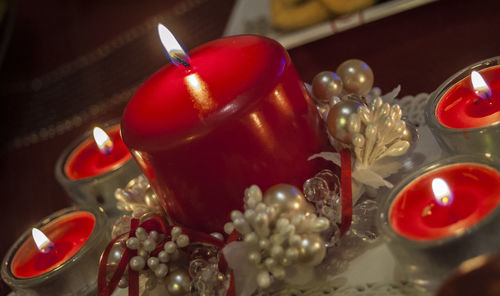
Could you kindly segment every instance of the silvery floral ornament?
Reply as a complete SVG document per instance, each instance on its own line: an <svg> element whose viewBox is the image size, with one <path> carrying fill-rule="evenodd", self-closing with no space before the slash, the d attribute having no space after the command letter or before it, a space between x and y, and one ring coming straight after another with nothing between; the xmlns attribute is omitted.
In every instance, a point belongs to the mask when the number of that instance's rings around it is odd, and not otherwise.
<svg viewBox="0 0 500 296"><path fill-rule="evenodd" d="M290 281L293 274L294 284L301 284L296 281L298 273L300 279L306 282L312 278L313 272L313 267L322 262L326 253L325 242L320 233L330 228L330 221L326 218L316 216L314 207L308 203L301 191L296 187L285 184L279 184L270 188L263 194L258 186L253 185L245 191L244 205L245 212L233 211L231 215L232 222L225 225L227 233L235 229L242 235L243 241L232 242L224 247L223 252L230 268L234 271L236 291L236 295L251 295L255 290L268 288L274 281L279 280Z"/></svg>
<svg viewBox="0 0 500 296"><path fill-rule="evenodd" d="M402 117L402 111L399 105L386 103L383 101L392 101L400 91L399 87L382 97L375 93L366 97L349 95L342 97L340 101L332 100L325 120L327 124L330 141L335 148L339 151L344 148L349 148L353 156L353 204L367 188L377 189L383 187L392 188L392 184L385 179L399 170L402 163L394 158L404 154L410 149L413 136ZM312 156L310 159L321 157L335 163L340 167L340 157L339 153L324 152Z"/></svg>

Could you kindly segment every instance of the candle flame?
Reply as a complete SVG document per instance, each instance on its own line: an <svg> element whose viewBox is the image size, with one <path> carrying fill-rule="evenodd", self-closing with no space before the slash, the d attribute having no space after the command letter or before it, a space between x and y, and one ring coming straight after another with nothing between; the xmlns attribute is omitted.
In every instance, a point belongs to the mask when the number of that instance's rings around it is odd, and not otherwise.
<svg viewBox="0 0 500 296"><path fill-rule="evenodd" d="M491 90L481 75L476 71L472 71L471 73L471 77L472 85L477 96L483 99L490 99L491 95Z"/></svg>
<svg viewBox="0 0 500 296"><path fill-rule="evenodd" d="M441 178L436 178L432 180L432 188L434 195L434 197L437 203L443 206L449 206L453 202L453 198L451 192L447 183Z"/></svg>
<svg viewBox="0 0 500 296"><path fill-rule="evenodd" d="M43 253L47 253L54 249L54 245L53 243L43 232L36 228L32 228L32 235L36 245L39 250Z"/></svg>
<svg viewBox="0 0 500 296"><path fill-rule="evenodd" d="M190 67L190 59L188 55L182 47L178 42L172 33L162 24L158 24L158 31L160 39L163 45L167 52L167 55L170 60L176 67L181 65L185 67Z"/></svg>
<svg viewBox="0 0 500 296"><path fill-rule="evenodd" d="M99 127L94 127L93 132L94 139L101 153L105 154L109 154L112 151L113 147L113 143L105 131Z"/></svg>

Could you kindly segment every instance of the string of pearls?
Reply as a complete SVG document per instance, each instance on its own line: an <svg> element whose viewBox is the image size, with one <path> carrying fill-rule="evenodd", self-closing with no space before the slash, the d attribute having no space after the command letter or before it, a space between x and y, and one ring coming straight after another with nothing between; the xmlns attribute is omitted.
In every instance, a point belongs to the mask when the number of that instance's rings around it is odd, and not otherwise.
<svg viewBox="0 0 500 296"><path fill-rule="evenodd" d="M234 229L241 233L245 244L248 250L248 262L257 268L256 280L258 287L264 289L270 286L273 277L278 280L285 278L286 274L286 267L296 265L315 266L322 262L326 252L325 243L319 233L329 228L329 219L318 217L314 214L314 209L305 199L301 191L292 185L280 184L272 187L263 194L258 186L253 185L245 191L244 205L245 209L244 213L235 210L231 214L232 222L225 224L225 230L228 234Z"/></svg>

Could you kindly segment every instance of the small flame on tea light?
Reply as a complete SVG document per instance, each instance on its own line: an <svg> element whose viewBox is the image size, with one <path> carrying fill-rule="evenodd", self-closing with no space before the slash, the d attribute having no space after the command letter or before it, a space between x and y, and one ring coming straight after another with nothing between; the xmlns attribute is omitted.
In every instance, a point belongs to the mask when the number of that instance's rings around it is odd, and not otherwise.
<svg viewBox="0 0 500 296"><path fill-rule="evenodd" d="M432 188L434 195L434 197L437 203L442 206L447 206L451 205L453 201L453 197L449 188L448 184L441 178L436 178L432 180Z"/></svg>
<svg viewBox="0 0 500 296"><path fill-rule="evenodd" d="M98 127L94 127L93 132L94 139L101 153L105 154L109 154L113 149L113 143L110 138L107 134L102 128Z"/></svg>
<svg viewBox="0 0 500 296"><path fill-rule="evenodd" d="M481 75L476 71L472 71L471 74L471 79L475 94L479 97L483 99L489 100L491 96L491 90Z"/></svg>
<svg viewBox="0 0 500 296"><path fill-rule="evenodd" d="M190 67L190 59L188 55L170 31L162 24L158 24L158 31L160 39L163 45L167 52L167 54L170 60L176 67L181 65L185 67Z"/></svg>
<svg viewBox="0 0 500 296"><path fill-rule="evenodd" d="M32 228L32 235L36 245L40 252L44 253L48 253L55 248L53 243L43 232L36 228Z"/></svg>

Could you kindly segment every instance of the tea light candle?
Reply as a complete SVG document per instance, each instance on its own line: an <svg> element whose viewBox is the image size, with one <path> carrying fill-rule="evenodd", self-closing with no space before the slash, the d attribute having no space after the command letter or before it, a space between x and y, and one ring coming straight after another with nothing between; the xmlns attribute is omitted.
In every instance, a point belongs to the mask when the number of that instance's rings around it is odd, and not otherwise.
<svg viewBox="0 0 500 296"><path fill-rule="evenodd" d="M120 167L132 158L120 135L120 127L118 124L108 128L108 133L99 127L94 127L93 132L93 139L89 138L85 141L81 143L71 152L64 165L64 172L70 179L77 180L92 177L110 172Z"/></svg>
<svg viewBox="0 0 500 296"><path fill-rule="evenodd" d="M500 225L500 164L497 159L481 155L461 155L448 158L422 168L406 178L391 191L381 210L379 225L390 248L400 265L403 278L433 288L464 260L481 254L500 251L500 238L494 235Z"/></svg>
<svg viewBox="0 0 500 296"><path fill-rule="evenodd" d="M400 234L414 240L429 241L443 238L459 234L476 224L496 208L500 200L500 175L498 171L488 166L472 163L461 163L438 168L420 176L404 188L395 199L389 211L389 218L391 226Z"/></svg>
<svg viewBox="0 0 500 296"><path fill-rule="evenodd" d="M130 154L121 137L120 132L120 125L115 122L111 122L103 125L104 129L98 128L94 128L93 133L87 133L67 147L57 162L55 174L57 179L77 205L98 206L102 206L109 216L114 216L120 213L116 207L116 201L114 194L116 188L125 186L131 179L136 177L140 174L140 170Z"/></svg>
<svg viewBox="0 0 500 296"><path fill-rule="evenodd" d="M500 57L495 57L470 66L458 72L439 87L430 97L426 114L428 124L436 137L445 149L454 153L474 153L481 152L494 153L500 149L500 144L496 140L500 133L500 128L498 124L500 120Z"/></svg>
<svg viewBox="0 0 500 296"><path fill-rule="evenodd" d="M102 210L69 208L57 212L39 222L34 228L26 231L10 249L4 259L1 272L3 280L14 290L25 292L35 292L39 295L79 295L95 290L96 286L96 267L99 261L100 254L107 244L107 236L105 228L106 218Z"/></svg>
<svg viewBox="0 0 500 296"><path fill-rule="evenodd" d="M166 28L160 26L160 36L173 62L158 71L138 90L125 109L122 121L122 132L124 140L151 183L162 205L172 219L182 225L202 231L213 232L222 232L232 210L243 208L244 189L255 183L264 190L274 184L287 183L299 186L327 164L321 160L307 161L309 156L328 149L327 140L317 111L294 67L285 49L275 41L264 37L247 35L219 39L200 46L190 52L188 56Z"/></svg>

